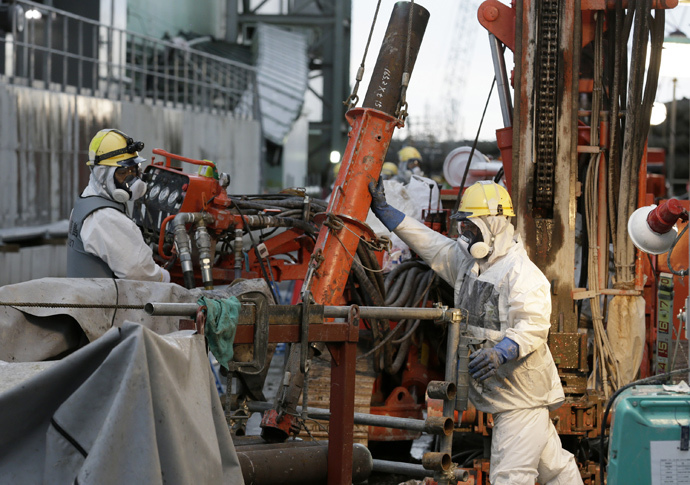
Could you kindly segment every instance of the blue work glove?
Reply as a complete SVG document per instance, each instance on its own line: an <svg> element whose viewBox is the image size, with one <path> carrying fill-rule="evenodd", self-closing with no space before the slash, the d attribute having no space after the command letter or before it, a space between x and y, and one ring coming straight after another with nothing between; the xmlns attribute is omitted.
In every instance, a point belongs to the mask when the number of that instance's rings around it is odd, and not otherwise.
<svg viewBox="0 0 690 485"><path fill-rule="evenodd" d="M374 181L370 182L368 187L372 197L371 209L374 214L384 225L389 231L392 231L401 223L405 216L405 214L387 203L384 190L383 184L380 178L377 185L378 186L374 187Z"/></svg>
<svg viewBox="0 0 690 485"><path fill-rule="evenodd" d="M494 347L481 349L474 352L470 355L469 371L473 378L482 381L496 374L498 367L508 361L514 359L518 356L519 348L518 344L512 340L506 337Z"/></svg>

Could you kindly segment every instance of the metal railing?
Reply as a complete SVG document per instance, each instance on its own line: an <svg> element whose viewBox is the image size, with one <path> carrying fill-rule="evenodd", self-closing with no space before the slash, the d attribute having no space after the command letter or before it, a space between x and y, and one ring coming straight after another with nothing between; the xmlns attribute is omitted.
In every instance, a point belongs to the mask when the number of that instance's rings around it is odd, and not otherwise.
<svg viewBox="0 0 690 485"><path fill-rule="evenodd" d="M27 0L15 0L8 5L0 6L0 78L6 83L122 101L145 102L168 107L231 115L238 118L259 119L259 108L255 69L251 66L213 55L179 44L139 34Z"/></svg>

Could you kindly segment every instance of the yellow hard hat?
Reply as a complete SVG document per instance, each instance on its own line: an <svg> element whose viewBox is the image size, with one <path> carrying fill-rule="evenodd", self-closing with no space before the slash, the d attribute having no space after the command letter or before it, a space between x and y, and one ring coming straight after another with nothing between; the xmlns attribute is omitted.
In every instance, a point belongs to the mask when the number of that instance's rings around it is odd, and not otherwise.
<svg viewBox="0 0 690 485"><path fill-rule="evenodd" d="M398 174L398 168L396 164L391 162L385 162L382 167L381 171L381 175L384 176L391 177Z"/></svg>
<svg viewBox="0 0 690 485"><path fill-rule="evenodd" d="M415 148L411 146L407 146L403 148L398 152L398 157L400 162L406 162L413 159L422 161L422 157L419 151Z"/></svg>
<svg viewBox="0 0 690 485"><path fill-rule="evenodd" d="M137 141L120 131L115 129L102 129L92 139L89 146L89 157L87 165L91 166L96 165L100 165L118 167L127 167L146 161L137 153L144 148L144 142Z"/></svg>
<svg viewBox="0 0 690 485"><path fill-rule="evenodd" d="M515 216L511 198L507 190L502 186L492 181L479 181L467 188L463 194L458 212L452 217L455 219L460 219L491 215Z"/></svg>

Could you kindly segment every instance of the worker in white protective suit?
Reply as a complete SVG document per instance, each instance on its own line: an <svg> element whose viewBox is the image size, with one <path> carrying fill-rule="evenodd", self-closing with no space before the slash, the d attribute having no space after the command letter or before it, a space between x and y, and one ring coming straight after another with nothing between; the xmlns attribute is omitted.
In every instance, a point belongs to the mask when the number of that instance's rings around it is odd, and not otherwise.
<svg viewBox="0 0 690 485"><path fill-rule="evenodd" d="M372 181L369 188L372 194L372 210L385 226L394 232L431 266L436 273L454 287L455 306L468 311L468 328L472 337L483 341L481 347L470 355L469 371L471 375L470 398L478 410L493 414L494 426L492 435L490 480L493 485L533 485L537 481L543 485L574 485L583 483L573 455L564 450L548 412L559 407L565 399L555 364L547 344L551 310L550 284L543 274L529 258L509 219L514 213L511 199L505 188L493 182L477 182L465 190L456 218L460 222L458 241L439 234L387 204L381 184L375 188Z"/></svg>
<svg viewBox="0 0 690 485"><path fill-rule="evenodd" d="M419 151L415 148L411 146L404 146L398 153L398 169L394 179L403 184L408 184L413 175L422 176L424 175L421 167L422 157Z"/></svg>
<svg viewBox="0 0 690 485"><path fill-rule="evenodd" d="M144 144L115 129L105 129L98 132L92 139L89 146L89 159L87 163L91 171L88 185L76 201L70 217L68 240L67 277L115 278L161 282L170 282L170 273L155 263L151 248L146 244L138 227L126 214L126 203L142 197L146 191L146 185L141 179L140 164L146 160L140 157L138 151L143 150Z"/></svg>

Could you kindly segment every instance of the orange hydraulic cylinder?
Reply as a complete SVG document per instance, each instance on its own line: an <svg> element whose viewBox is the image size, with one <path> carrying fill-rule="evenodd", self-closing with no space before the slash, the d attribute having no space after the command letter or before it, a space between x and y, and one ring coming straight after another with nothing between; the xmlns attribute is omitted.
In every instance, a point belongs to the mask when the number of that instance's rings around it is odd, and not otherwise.
<svg viewBox="0 0 690 485"><path fill-rule="evenodd" d="M369 232L365 222L372 201L368 186L371 181L376 184L395 128L400 123L397 118L377 110L369 108L353 108L345 116L352 127L340 170L336 179L327 212L328 219L322 227L316 243L314 255L328 255L328 260L321 261L314 273L311 291L316 304L331 305L338 303L344 291L360 238Z"/></svg>

